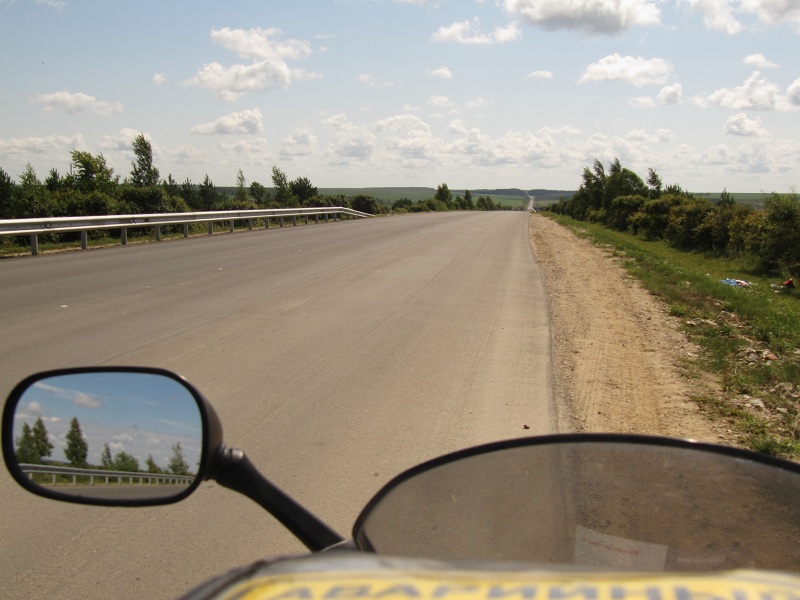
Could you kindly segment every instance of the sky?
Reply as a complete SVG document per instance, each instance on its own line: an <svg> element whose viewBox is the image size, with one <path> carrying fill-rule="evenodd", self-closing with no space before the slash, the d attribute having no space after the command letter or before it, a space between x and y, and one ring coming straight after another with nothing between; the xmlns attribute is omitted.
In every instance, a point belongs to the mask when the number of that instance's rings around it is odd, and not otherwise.
<svg viewBox="0 0 800 600"><path fill-rule="evenodd" d="M66 437L73 417L78 419L82 434L88 443L88 462L99 466L104 445L108 444L112 457L121 451L136 457L142 468L150 455L161 468L166 468L173 453L172 447L180 442L186 461L194 470L199 461L202 442L202 420L195 400L183 386L172 379L155 375L139 373L92 373L88 374L73 374L51 377L38 382L26 391L17 405L14 424L14 440L19 439L24 422L32 428L38 417L42 419L53 447L52 460L65 461Z"/></svg>
<svg viewBox="0 0 800 600"><path fill-rule="evenodd" d="M583 170L597 159L607 165L615 158L645 179L652 167L666 184L677 184L692 192L787 192L800 183L800 0L324 0L298 2L262 0L105 2L88 0L0 0L0 165L16 182L29 162L42 181L54 167L62 175L69 171L71 150L102 154L121 180L130 177L133 139L141 133L152 144L154 163L163 178L199 183L207 176L218 186L235 186L240 168L248 186L253 180L270 187L273 165L290 178L306 177L319 188L448 185L451 190L507 188L573 190L579 187Z"/></svg>

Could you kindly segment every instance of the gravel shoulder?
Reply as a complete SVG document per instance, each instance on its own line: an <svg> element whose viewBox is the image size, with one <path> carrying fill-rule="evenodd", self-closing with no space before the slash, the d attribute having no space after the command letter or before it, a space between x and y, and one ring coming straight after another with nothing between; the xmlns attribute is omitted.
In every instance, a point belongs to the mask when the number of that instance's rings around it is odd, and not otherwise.
<svg viewBox="0 0 800 600"><path fill-rule="evenodd" d="M697 350L680 330L678 320L669 316L665 307L637 283L611 253L595 246L544 216L533 213L529 223L530 243L545 275L550 304L558 399L570 414L563 428L589 432L621 432L687 438L716 443L731 443L724 423L709 421L689 396L700 394L700 387L714 384L689 377L680 364Z"/></svg>

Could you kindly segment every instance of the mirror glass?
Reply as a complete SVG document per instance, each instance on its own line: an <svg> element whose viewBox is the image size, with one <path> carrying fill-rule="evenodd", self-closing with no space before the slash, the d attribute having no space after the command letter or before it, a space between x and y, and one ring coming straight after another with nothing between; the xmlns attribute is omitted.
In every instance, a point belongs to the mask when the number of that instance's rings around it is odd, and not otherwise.
<svg viewBox="0 0 800 600"><path fill-rule="evenodd" d="M172 498L184 493L195 481L201 460L203 429L201 412L191 392L176 379L153 373L116 371L73 373L43 378L30 385L18 399L13 417L14 459L27 478L46 494L62 494L79 499L94 499L107 502L124 501L157 501Z"/></svg>
<svg viewBox="0 0 800 600"><path fill-rule="evenodd" d="M708 571L738 568L754 568L797 571L800 563L800 473L795 465L780 466L756 455L710 451L691 445L665 445L652 442L571 441L505 448L461 457L402 475L381 492L360 517L353 534L359 548L399 556L520 561L582 568L645 571Z"/></svg>

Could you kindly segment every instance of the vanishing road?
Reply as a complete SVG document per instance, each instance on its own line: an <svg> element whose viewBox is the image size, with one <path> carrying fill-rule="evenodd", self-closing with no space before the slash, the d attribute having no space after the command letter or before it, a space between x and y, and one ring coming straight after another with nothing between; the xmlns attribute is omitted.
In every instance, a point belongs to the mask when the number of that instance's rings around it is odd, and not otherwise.
<svg viewBox="0 0 800 600"><path fill-rule="evenodd" d="M390 477L420 461L476 443L557 431L559 417L553 400L550 330L543 278L529 246L527 212L491 212L412 215L249 232L0 261L0 312L2 319L0 394L4 398L16 382L33 371L79 365L144 365L164 367L183 374L203 391L221 416L228 445L242 448L265 474L346 536L361 507ZM3 468L1 475L0 578L4 598L167 598L177 596L214 574L260 558L304 550L275 520L249 500L209 482L183 503L157 508L113 509L62 504L29 495L15 485Z"/></svg>

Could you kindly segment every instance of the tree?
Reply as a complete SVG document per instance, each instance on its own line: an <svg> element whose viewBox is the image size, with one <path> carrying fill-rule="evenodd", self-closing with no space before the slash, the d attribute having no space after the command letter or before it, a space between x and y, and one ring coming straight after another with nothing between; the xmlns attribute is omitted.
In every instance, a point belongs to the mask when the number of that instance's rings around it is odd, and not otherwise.
<svg viewBox="0 0 800 600"><path fill-rule="evenodd" d="M649 186L650 190L649 198L657 198L661 195L663 187L663 183L660 177L655 170L654 171L651 167L648 171L647 185Z"/></svg>
<svg viewBox="0 0 800 600"><path fill-rule="evenodd" d="M249 190L250 195L259 207L266 207L268 203L270 195L266 187L254 180L250 185Z"/></svg>
<svg viewBox="0 0 800 600"><path fill-rule="evenodd" d="M448 209L452 208L453 204L453 196L448 187L446 183L443 183L438 186L434 196L435 200L442 203L446 205Z"/></svg>
<svg viewBox="0 0 800 600"><path fill-rule="evenodd" d="M113 468L113 461L109 446L105 442L103 451L101 454L101 466L106 469L110 469Z"/></svg>
<svg viewBox="0 0 800 600"><path fill-rule="evenodd" d="M81 431L77 417L73 417L70 423L70 428L66 436L66 445L64 454L72 467L79 468L83 468L87 467L88 445Z"/></svg>
<svg viewBox="0 0 800 600"><path fill-rule="evenodd" d="M242 204L248 202L247 190L245 189L245 185L246 181L242 169L239 169L236 178L237 182L235 198L238 203Z"/></svg>
<svg viewBox="0 0 800 600"><path fill-rule="evenodd" d="M288 184L291 193L301 205L305 205L305 203L318 194L318 188L312 185L309 179L305 177L299 177Z"/></svg>
<svg viewBox="0 0 800 600"><path fill-rule="evenodd" d="M189 475L189 466L184 457L180 441L172 446L173 455L168 464L168 471L175 475Z"/></svg>
<svg viewBox="0 0 800 600"><path fill-rule="evenodd" d="M377 200L373 196L367 195L358 195L352 198L351 205L353 209L362 212L372 214L377 214L379 211Z"/></svg>
<svg viewBox="0 0 800 600"><path fill-rule="evenodd" d="M53 446L49 439L48 433L41 417L38 417L32 429L32 436L35 448L40 458L48 457L52 455Z"/></svg>
<svg viewBox="0 0 800 600"><path fill-rule="evenodd" d="M14 218L12 207L12 196L15 185L8 173L1 168L0 169L0 219L7 219Z"/></svg>
<svg viewBox="0 0 800 600"><path fill-rule="evenodd" d="M31 428L26 421L22 427L22 434L16 439L17 447L15 452L17 461L24 464L42 464L41 456L37 450L35 441L32 432Z"/></svg>
<svg viewBox="0 0 800 600"><path fill-rule="evenodd" d="M717 206L723 207L727 207L735 205L735 200L733 195L727 192L727 188L724 188L722 192L718 201L716 202Z"/></svg>
<svg viewBox="0 0 800 600"><path fill-rule="evenodd" d="M118 177L113 176L113 169L107 166L104 156L101 154L94 156L88 152L75 150L71 152L72 164L76 172L73 179L74 183L79 190L86 192L99 191L109 193L114 192L118 182Z"/></svg>
<svg viewBox="0 0 800 600"><path fill-rule="evenodd" d="M148 455L146 462L147 470L148 473L159 474L164 473L163 469L160 468L155 462L152 455Z"/></svg>
<svg viewBox="0 0 800 600"><path fill-rule="evenodd" d="M475 206L473 202L471 193L469 190L465 190L464 196L464 200L468 210L474 210Z"/></svg>
<svg viewBox="0 0 800 600"><path fill-rule="evenodd" d="M112 466L113 470L129 472L139 472L140 470L138 460L133 456L123 451L121 451L115 455L113 464Z"/></svg>
<svg viewBox="0 0 800 600"><path fill-rule="evenodd" d="M214 210L217 204L219 197L219 193L207 174L206 174L204 179L198 190L199 200L201 210L208 211Z"/></svg>
<svg viewBox="0 0 800 600"><path fill-rule="evenodd" d="M297 200L292 193L286 174L276 166L273 166L272 173L272 180L275 193L275 200L279 207L294 207L298 205Z"/></svg>
<svg viewBox="0 0 800 600"><path fill-rule="evenodd" d="M144 135L140 133L134 140L132 144L133 149L136 159L132 164L131 178L129 182L136 187L147 187L156 186L159 181L159 170L153 166L153 160L152 147L149 141L145 139Z"/></svg>
<svg viewBox="0 0 800 600"><path fill-rule="evenodd" d="M173 178L172 174L170 172L167 178L162 183L163 189L171 196L180 196L180 188L177 182Z"/></svg>

